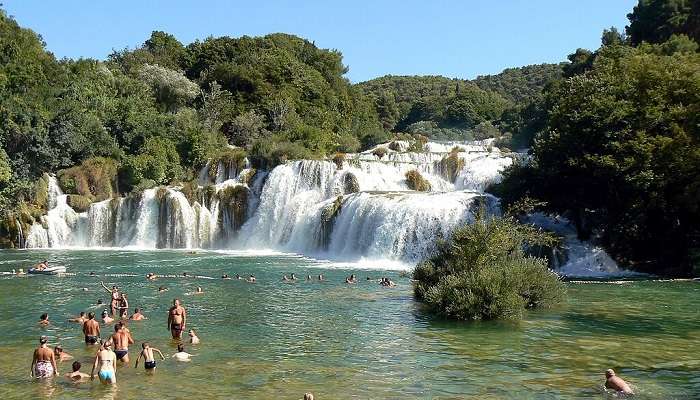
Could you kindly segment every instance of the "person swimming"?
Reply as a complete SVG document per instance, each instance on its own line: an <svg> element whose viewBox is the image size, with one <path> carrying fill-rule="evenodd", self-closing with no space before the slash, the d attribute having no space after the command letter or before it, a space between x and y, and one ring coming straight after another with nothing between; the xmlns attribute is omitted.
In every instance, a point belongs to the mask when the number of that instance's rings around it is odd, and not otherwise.
<svg viewBox="0 0 700 400"><path fill-rule="evenodd" d="M110 317L108 312L107 310L103 310L102 315L101 313L102 321L103 323L108 324L114 322L114 318Z"/></svg>
<svg viewBox="0 0 700 400"><path fill-rule="evenodd" d="M89 345L93 345L98 343L100 334L100 328L99 324L95 319L95 313L91 311L88 315L88 319L83 323L82 329L85 336L85 343Z"/></svg>
<svg viewBox="0 0 700 400"><path fill-rule="evenodd" d="M185 348L183 344L178 344L178 352L174 354L170 357L175 359L177 361L186 362L191 361L191 359L192 355L186 352L185 353Z"/></svg>
<svg viewBox="0 0 700 400"><path fill-rule="evenodd" d="M46 326L50 325L49 317L47 313L45 313L40 316L40 320L38 322L39 325Z"/></svg>
<svg viewBox="0 0 700 400"><path fill-rule="evenodd" d="M247 281L250 283L255 283L256 281L256 277L252 274L251 273Z"/></svg>
<svg viewBox="0 0 700 400"><path fill-rule="evenodd" d="M31 369L31 376L39 379L50 378L59 374L57 369L55 356L54 352L49 349L47 345L48 339L46 336L41 336L39 340L40 346L34 351Z"/></svg>
<svg viewBox="0 0 700 400"><path fill-rule="evenodd" d="M311 393L305 393L303 399L304 400L314 400L314 395Z"/></svg>
<svg viewBox="0 0 700 400"><path fill-rule="evenodd" d="M197 286L196 290L193 294L197 295L202 294L204 294L202 287Z"/></svg>
<svg viewBox="0 0 700 400"><path fill-rule="evenodd" d="M168 291L168 288L164 287L165 286L161 286L158 288L158 292L160 293Z"/></svg>
<svg viewBox="0 0 700 400"><path fill-rule="evenodd" d="M223 274L221 278L224 280L231 280L231 276L230 278L228 274Z"/></svg>
<svg viewBox="0 0 700 400"><path fill-rule="evenodd" d="M147 317L143 315L140 308L135 308L134 313L130 318L131 320L138 321L147 319Z"/></svg>
<svg viewBox="0 0 700 400"><path fill-rule="evenodd" d="M604 386L608 389L616 390L615 391L626 395L630 395L635 394L631 388L628 383L621 378L616 375L613 369L609 369L605 371L606 381Z"/></svg>
<svg viewBox="0 0 700 400"><path fill-rule="evenodd" d="M324 278L323 274L319 274L318 276L318 280L321 281L325 280L324 279Z"/></svg>
<svg viewBox="0 0 700 400"><path fill-rule="evenodd" d="M188 333L188 334L190 338L190 343L194 345L196 345L200 343L200 340L193 329L190 329Z"/></svg>
<svg viewBox="0 0 700 400"><path fill-rule="evenodd" d="M70 380L74 382L77 382L85 380L91 377L89 376L91 375L80 372L80 371L82 364L78 361L74 361L72 364L72 372L65 374L65 377Z"/></svg>
<svg viewBox="0 0 700 400"><path fill-rule="evenodd" d="M84 311L81 311L78 317L71 318L66 321L71 322L76 322L82 324L87 320L86 316Z"/></svg>
<svg viewBox="0 0 700 400"><path fill-rule="evenodd" d="M146 370L154 370L156 367L156 362L152 352L157 352L164 361L165 359L162 353L159 349L150 347L149 342L143 342L142 345L142 350L136 360L135 367L138 368L139 361L143 356L144 360L144 366Z"/></svg>
<svg viewBox="0 0 700 400"><path fill-rule="evenodd" d="M63 350L62 346L58 345L54 347L54 354L55 358L58 362L62 362L64 361L73 359L74 357Z"/></svg>
<svg viewBox="0 0 700 400"><path fill-rule="evenodd" d="M98 377L103 384L116 384L116 357L115 353L111 351L111 344L109 340L101 343L100 349L96 355L91 374L91 380L94 380L95 376L95 372L99 364Z"/></svg>

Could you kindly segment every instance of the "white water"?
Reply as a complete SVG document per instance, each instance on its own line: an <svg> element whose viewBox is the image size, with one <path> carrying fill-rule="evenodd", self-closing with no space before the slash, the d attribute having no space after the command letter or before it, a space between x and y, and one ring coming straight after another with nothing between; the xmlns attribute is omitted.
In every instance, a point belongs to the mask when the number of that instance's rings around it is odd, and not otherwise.
<svg viewBox="0 0 700 400"><path fill-rule="evenodd" d="M207 164L198 175L201 192L190 203L179 187L148 189L139 196L114 199L92 204L86 213L78 214L69 207L54 178L49 178L49 203L53 206L39 224L33 224L27 236L27 247L132 248L202 248L241 251L282 251L348 263L376 260L393 265L410 265L430 255L436 239L449 237L455 227L471 221L479 204L484 204L490 212L498 213L498 199L483 192L489 185L500 181L503 169L512 164L512 155L505 155L485 141L469 143L427 143L425 152L415 153L389 150L387 144L377 146L387 148L387 154L380 159L370 151L347 155L340 169L331 161L304 160L288 162L269 172L259 170L250 182L243 178L252 172L249 165L241 172L218 165L216 177L210 177ZM561 272L570 276L597 276L621 274L614 262L600 249L579 241L568 231L556 231L564 236L567 244L568 262L561 266ZM465 162L454 182L448 181L441 170L440 161L456 147L460 148L457 156ZM233 213L231 204L219 200L223 192L235 188L248 192L244 211ZM431 185L430 192L416 192L409 189L405 173L416 169ZM403 150L409 145L400 142L398 149ZM542 217L537 223L547 225Z"/></svg>

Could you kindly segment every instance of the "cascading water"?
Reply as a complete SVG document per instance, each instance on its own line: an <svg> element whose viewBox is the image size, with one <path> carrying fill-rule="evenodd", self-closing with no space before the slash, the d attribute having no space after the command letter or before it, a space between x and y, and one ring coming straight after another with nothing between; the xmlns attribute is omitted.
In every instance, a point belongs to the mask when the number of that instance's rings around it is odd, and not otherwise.
<svg viewBox="0 0 700 400"><path fill-rule="evenodd" d="M49 211L42 221L33 225L27 235L26 247L88 247L274 249L339 260L387 259L413 263L431 254L436 239L449 237L454 228L473 219L477 208L484 207L491 213L499 212L498 199L483 192L489 185L500 181L502 170L513 163L513 156L503 154L488 141L467 143L426 143L424 152L406 152L409 143L382 145L385 154L379 157L373 149L359 154L348 154L342 162L319 160L292 161L276 167L271 172L253 170L247 161L243 171L219 162L214 169L208 164L200 171L198 192L186 195L182 187L155 188L125 197L93 203L87 212L78 214L68 206L55 178L49 178ZM594 252L601 259L600 251L578 241L568 248L569 259L588 259ZM415 169L430 185L430 192L417 192L409 189L406 174ZM572 269L570 260L564 267Z"/></svg>

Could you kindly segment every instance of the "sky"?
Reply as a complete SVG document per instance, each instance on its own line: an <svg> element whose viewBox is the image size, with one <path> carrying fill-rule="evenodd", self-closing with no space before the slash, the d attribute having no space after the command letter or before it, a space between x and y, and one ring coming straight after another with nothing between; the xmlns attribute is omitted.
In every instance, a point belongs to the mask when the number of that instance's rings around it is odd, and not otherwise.
<svg viewBox="0 0 700 400"><path fill-rule="evenodd" d="M42 34L49 50L59 57L105 59L113 50L140 46L154 30L161 30L172 34L185 44L211 36L256 36L278 32L291 33L314 41L318 47L340 50L349 69L347 76L353 83L385 75L434 75L470 79L480 75L495 74L509 67L565 61L567 55L579 48L597 49L603 29L615 26L622 31L627 23L626 15L638 1L632 0L395 0L224 1L146 0L90 1L0 0L5 10L23 26Z"/></svg>

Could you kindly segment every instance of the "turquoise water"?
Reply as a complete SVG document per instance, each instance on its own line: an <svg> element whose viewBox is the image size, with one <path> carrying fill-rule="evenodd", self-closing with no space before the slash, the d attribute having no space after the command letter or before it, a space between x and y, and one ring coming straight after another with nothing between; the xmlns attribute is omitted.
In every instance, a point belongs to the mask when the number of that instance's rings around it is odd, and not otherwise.
<svg viewBox="0 0 700 400"><path fill-rule="evenodd" d="M188 398L300 399L305 392L313 392L318 399L454 399L461 398L504 399L608 398L602 387L604 369L613 368L632 384L642 399L700 398L700 282L638 282L618 284L568 284L568 302L553 310L531 313L520 323L457 323L431 319L412 298L410 281L395 271L340 266L289 255L253 255L200 252L194 255L176 251L103 251L54 250L48 251L0 251L0 271L23 268L44 257L77 275L61 277L32 276L26 277L0 276L0 391L5 398ZM108 296L99 286L99 280L120 285L129 295L131 307L142 307L149 320L129 323L137 344L131 350L132 366L118 369L116 388L107 388L96 382L76 385L58 379L44 384L28 377L31 356L39 335L48 335L52 344L59 343L85 365L82 370L89 373L95 350L85 348L79 326L65 320ZM137 348L146 340L169 356L175 352L176 343L170 339L166 325L167 309L175 297L181 298L189 313L189 326L197 330L203 343L187 350L196 355L191 363L161 362L154 376L133 368ZM185 271L200 278L162 278L152 283L143 278L147 272L178 275ZM217 279L224 273L256 274L259 283ZM398 284L396 288L383 288L364 279L388 276ZM45 329L36 325L40 314L47 311L53 324ZM282 275L295 272L302 280L294 284L280 282ZM305 275L324 273L327 282L304 282ZM356 286L343 285L344 276L355 273L361 281ZM187 295L198 286L204 287L205 295ZM69 361L59 366L61 373L70 371ZM158 294L157 286L167 286L170 291Z"/></svg>

